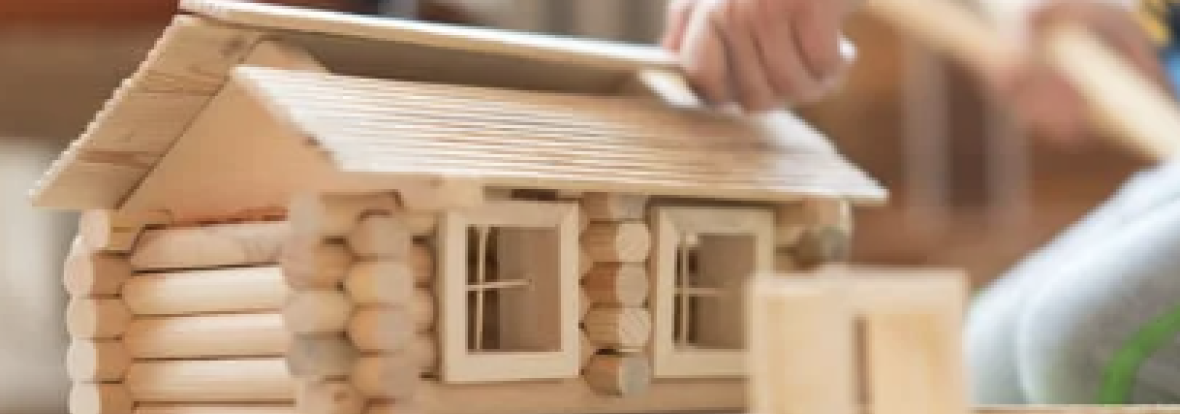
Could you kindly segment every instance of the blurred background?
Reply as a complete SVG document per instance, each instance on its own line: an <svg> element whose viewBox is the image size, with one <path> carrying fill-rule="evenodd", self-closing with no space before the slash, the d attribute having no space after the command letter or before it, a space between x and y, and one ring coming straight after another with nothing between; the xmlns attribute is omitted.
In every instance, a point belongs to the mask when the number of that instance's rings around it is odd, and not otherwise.
<svg viewBox="0 0 1180 414"><path fill-rule="evenodd" d="M1105 146L1067 149L1048 145L1022 131L960 68L935 56L863 13L847 29L847 35L859 46L860 57L844 90L821 104L799 109L803 115L835 140L846 155L882 181L894 193L890 206L860 211L854 260L868 263L952 266L968 269L977 287L984 284L1109 195L1123 179L1140 167L1133 159ZM25 193L47 165L82 129L120 81L134 69L175 11L175 0L0 0L0 414L65 414L67 383L62 361L67 340L61 320L66 298L57 274L74 229L74 215L31 209ZM317 8L638 42L653 42L662 29L664 1L658 0L272 0L268 1Z"/></svg>

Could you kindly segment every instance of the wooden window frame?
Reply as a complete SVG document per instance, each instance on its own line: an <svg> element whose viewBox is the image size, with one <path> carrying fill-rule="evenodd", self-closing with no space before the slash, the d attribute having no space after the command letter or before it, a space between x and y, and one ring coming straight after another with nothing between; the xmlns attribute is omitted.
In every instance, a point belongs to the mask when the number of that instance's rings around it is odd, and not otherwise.
<svg viewBox="0 0 1180 414"><path fill-rule="evenodd" d="M655 252L650 264L653 281L652 301L654 324L653 338L649 345L653 360L653 375L658 378L691 378L740 377L746 374L745 350L683 350L677 348L675 336L677 283L676 262L682 233L703 235L748 236L753 238L755 251L752 277L764 273L768 274L774 270L774 214L767 210L752 208L655 207L653 214L655 241ZM735 314L744 315L744 309L739 309ZM745 292L739 287L738 292Z"/></svg>
<svg viewBox="0 0 1180 414"><path fill-rule="evenodd" d="M562 379L578 377L580 371L579 295L578 261L579 257L579 221L578 205L571 203L502 200L490 202L476 208L444 213L439 229L441 277L438 287L440 300L439 340L442 349L441 380L451 383L469 383L523 380ZM556 260L559 296L550 301L556 305L551 316L558 318L560 349L556 351L477 353L469 352L467 327L468 305L466 298L469 289L467 256L468 228L473 225L513 228L550 229L558 233L557 257L540 257L536 260Z"/></svg>

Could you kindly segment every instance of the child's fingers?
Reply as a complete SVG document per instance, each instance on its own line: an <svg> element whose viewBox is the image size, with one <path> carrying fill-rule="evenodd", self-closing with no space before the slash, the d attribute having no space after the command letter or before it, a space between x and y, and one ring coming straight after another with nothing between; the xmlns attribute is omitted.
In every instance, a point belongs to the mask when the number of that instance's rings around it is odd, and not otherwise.
<svg viewBox="0 0 1180 414"><path fill-rule="evenodd" d="M764 56L761 51L772 45L764 44L757 34L758 23L761 19L758 2L747 0L737 0L726 3L726 9L720 11L716 28L728 48L728 62L738 100L744 110L751 112L759 112L772 109L781 104L781 97L769 81L767 67L762 60Z"/></svg>
<svg viewBox="0 0 1180 414"><path fill-rule="evenodd" d="M697 0L674 0L669 3L666 17L664 34L661 43L665 48L679 53L682 46L685 32L688 21L697 4Z"/></svg>
<svg viewBox="0 0 1180 414"><path fill-rule="evenodd" d="M681 55L685 71L691 84L702 96L707 101L713 104L722 104L732 102L733 92L731 91L727 52L724 43L714 25L713 16L721 4L721 0L700 0L687 21Z"/></svg>

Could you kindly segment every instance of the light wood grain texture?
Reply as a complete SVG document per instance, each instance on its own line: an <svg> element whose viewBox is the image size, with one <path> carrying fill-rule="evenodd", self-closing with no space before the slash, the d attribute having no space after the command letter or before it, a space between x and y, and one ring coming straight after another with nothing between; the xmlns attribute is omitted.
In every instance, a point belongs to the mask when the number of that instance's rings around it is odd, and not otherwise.
<svg viewBox="0 0 1180 414"><path fill-rule="evenodd" d="M343 283L351 264L355 259L344 243L328 242L321 242L317 240L293 240L284 247L281 259L281 267L288 285L298 289L336 289Z"/></svg>
<svg viewBox="0 0 1180 414"><path fill-rule="evenodd" d="M65 260L63 283L67 293L73 296L107 296L118 295L123 284L131 274L131 268L125 256L110 253L92 252L86 248L82 248L76 243Z"/></svg>
<svg viewBox="0 0 1180 414"><path fill-rule="evenodd" d="M337 238L347 236L367 213L389 213L400 209L400 205L392 193L361 193L359 194L331 194L301 195L291 202L290 215L295 231L301 234L312 235L328 238Z"/></svg>
<svg viewBox="0 0 1180 414"><path fill-rule="evenodd" d="M393 306L370 306L357 309L348 324L348 336L357 348L366 351L378 351L395 352L404 349L408 346L414 336L416 330L411 311L407 307Z"/></svg>
<svg viewBox="0 0 1180 414"><path fill-rule="evenodd" d="M364 395L373 398L404 399L413 398L421 381L420 377L421 373L414 360L406 355L396 354L385 354L380 356L367 356L358 360L352 372L351 381Z"/></svg>
<svg viewBox="0 0 1180 414"><path fill-rule="evenodd" d="M289 226L283 222L262 222L159 229L145 231L128 259L133 268L139 271L172 270L234 266L253 266L277 263L285 240L289 234Z"/></svg>
<svg viewBox="0 0 1180 414"><path fill-rule="evenodd" d="M652 381L652 373L649 359L644 354L622 354L620 355L597 355L591 358L583 371L583 377L588 385L596 391L604 395L628 397L642 393L647 390Z"/></svg>
<svg viewBox="0 0 1180 414"><path fill-rule="evenodd" d="M619 349L632 349L641 348L647 345L652 335L652 317L646 308L601 306L592 308L587 314L582 322L583 329L587 337L595 343L603 347Z"/></svg>
<svg viewBox="0 0 1180 414"><path fill-rule="evenodd" d="M416 403L412 401L396 401L384 400L382 401L372 401L366 410L364 414L425 414L421 407Z"/></svg>
<svg viewBox="0 0 1180 414"><path fill-rule="evenodd" d="M128 352L136 359L190 359L281 356L289 349L290 335L283 323L282 316L277 313L212 314L187 316L139 317L132 321L123 337Z"/></svg>
<svg viewBox="0 0 1180 414"><path fill-rule="evenodd" d="M138 316L184 315L209 313L278 311L285 302L289 291L280 268L276 266L239 267L203 270L187 270L140 274L128 280L122 287L122 298L131 312Z"/></svg>
<svg viewBox="0 0 1180 414"><path fill-rule="evenodd" d="M412 359L416 362L416 366L425 374L434 375L438 372L440 360L438 343L435 333L431 332L423 334L416 335L407 351Z"/></svg>
<svg viewBox="0 0 1180 414"><path fill-rule="evenodd" d="M86 210L80 215L79 224L79 236L83 245L92 251L128 252L132 250L141 232L148 226L160 226L168 224L171 220L169 216L163 212L136 213L107 210Z"/></svg>
<svg viewBox="0 0 1180 414"><path fill-rule="evenodd" d="M138 404L132 414L295 414L294 406L287 404L226 405L218 404L201 404L181 405L159 404Z"/></svg>
<svg viewBox="0 0 1180 414"><path fill-rule="evenodd" d="M634 264L626 264L604 263L593 267L585 277L582 282L583 289L590 300L595 303L633 307L642 307L647 299L650 283L645 266Z"/></svg>
<svg viewBox="0 0 1180 414"><path fill-rule="evenodd" d="M419 242L415 242L411 249L408 261L413 273L416 284L420 286L427 286L432 284L435 278L436 271L436 267L433 248L425 243Z"/></svg>
<svg viewBox="0 0 1180 414"><path fill-rule="evenodd" d="M70 379L75 382L112 382L121 380L131 360L129 355L122 342L118 340L95 341L75 340L69 344L66 352L65 363L67 373Z"/></svg>
<svg viewBox="0 0 1180 414"><path fill-rule="evenodd" d="M363 217L354 229L348 235L346 240L354 255L358 257L373 259L377 258L388 259L405 259L413 241L413 236L408 227L399 215L374 214Z"/></svg>
<svg viewBox="0 0 1180 414"><path fill-rule="evenodd" d="M149 403L272 403L293 402L295 384L282 358L255 359L181 360L176 361L134 362L126 373L125 385L135 401Z"/></svg>
<svg viewBox="0 0 1180 414"><path fill-rule="evenodd" d="M116 338L124 333L131 318L130 313L121 299L115 298L74 298L69 301L65 312L67 333L74 339L109 339Z"/></svg>
<svg viewBox="0 0 1180 414"><path fill-rule="evenodd" d="M296 336L287 355L287 363L290 372L298 378L342 378L348 376L359 354L356 349L348 339L342 335L319 335L313 336L302 335Z"/></svg>
<svg viewBox="0 0 1180 414"><path fill-rule="evenodd" d="M645 218L647 203L647 197L642 195L630 194L602 193L591 192L584 194L581 200L583 208L588 218L592 221L612 221L641 220Z"/></svg>
<svg viewBox="0 0 1180 414"><path fill-rule="evenodd" d="M287 329L294 333L308 335L320 334L341 333L345 332L353 310L353 303L343 291L337 290L297 290L291 294L283 309L283 318Z"/></svg>
<svg viewBox="0 0 1180 414"><path fill-rule="evenodd" d="M304 380L299 382L296 403L297 412L311 414L359 414L364 411L366 404L365 398L349 382L334 380Z"/></svg>
<svg viewBox="0 0 1180 414"><path fill-rule="evenodd" d="M414 292L416 281L427 277L412 275L414 269L402 260L371 260L354 262L344 282L345 291L349 294L349 299L358 305L374 305L379 304L408 306Z"/></svg>
<svg viewBox="0 0 1180 414"><path fill-rule="evenodd" d="M639 221L622 222L592 223L581 236L582 248L594 262L611 262L640 263L645 262L651 251L651 235L645 222Z"/></svg>
<svg viewBox="0 0 1180 414"><path fill-rule="evenodd" d="M71 414L131 414L134 402L123 384L74 384L70 390L68 398L69 409Z"/></svg>
<svg viewBox="0 0 1180 414"><path fill-rule="evenodd" d="M425 412L436 414L550 414L554 413L605 414L617 414L649 412L740 412L745 408L744 382L737 380L656 380L646 392L625 398L601 395L588 386L581 378L563 381L541 382L512 382L494 383L477 386L449 385L427 380L419 387L418 400Z"/></svg>
<svg viewBox="0 0 1180 414"><path fill-rule="evenodd" d="M435 212L403 211L400 215L405 225L415 237L428 237L433 236L437 229L439 218L439 214Z"/></svg>

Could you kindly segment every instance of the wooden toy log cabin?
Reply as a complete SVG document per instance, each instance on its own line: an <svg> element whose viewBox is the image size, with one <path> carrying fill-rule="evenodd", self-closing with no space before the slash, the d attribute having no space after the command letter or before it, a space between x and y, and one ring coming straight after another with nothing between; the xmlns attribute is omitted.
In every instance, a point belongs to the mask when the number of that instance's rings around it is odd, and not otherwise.
<svg viewBox="0 0 1180 414"><path fill-rule="evenodd" d="M397 413L467 414L602 413L739 409L745 406L742 286L754 274L790 272L841 259L851 233L850 204L881 202L886 194L875 182L836 153L824 137L787 112L749 120L700 109L675 75L675 61L651 48L371 18L246 3L190 0L145 60L34 190L39 206L83 212L76 242L66 264L72 414Z"/></svg>

